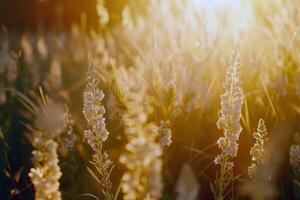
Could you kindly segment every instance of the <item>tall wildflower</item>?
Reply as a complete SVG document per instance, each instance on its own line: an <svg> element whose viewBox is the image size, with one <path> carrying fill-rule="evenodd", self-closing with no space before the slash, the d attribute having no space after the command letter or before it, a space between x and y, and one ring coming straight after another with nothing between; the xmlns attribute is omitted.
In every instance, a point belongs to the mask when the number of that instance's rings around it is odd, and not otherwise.
<svg viewBox="0 0 300 200"><path fill-rule="evenodd" d="M36 118L34 122L33 133L31 140L32 144L35 149L32 153L32 162L33 166L30 170L29 176L31 179L35 189L35 199L40 200L61 200L61 194L59 190L59 179L62 174L60 170L58 156L57 152L58 146L57 140L63 131L68 127L69 116L67 109L62 105L50 102L43 105L35 110Z"/></svg>
<svg viewBox="0 0 300 200"><path fill-rule="evenodd" d="M265 163L266 159L266 157L264 147L265 143L267 139L266 136L267 136L267 132L265 124L263 119L260 119L258 123L257 131L253 133L253 137L254 137L256 141L252 148L250 150L250 155L252 156L252 160L253 162L250 167L249 165L248 171L248 175L251 177L253 177L253 175L255 172L258 166L259 166Z"/></svg>
<svg viewBox="0 0 300 200"><path fill-rule="evenodd" d="M220 154L216 157L214 163L220 165L220 172L217 177L215 181L215 185L214 192L215 198L219 200L224 198L225 193L226 195L226 189L229 185L233 177L232 169L233 165L232 158L236 157L238 149L238 141L242 128L239 122L241 117L241 110L243 102L243 92L241 88L240 75L240 69L241 63L239 54L237 50L233 50L231 59L230 64L226 72L226 80L224 84L225 92L221 97L221 105L220 116L217 122L218 128L224 132L224 136L219 138L217 142L218 146L222 150Z"/></svg>
<svg viewBox="0 0 300 200"><path fill-rule="evenodd" d="M120 160L126 167L126 171L122 179L122 192L123 190L125 200L137 200L142 199L153 200L161 198L162 182L161 178L162 160L161 158L162 150L160 145L157 141L159 137L159 127L148 119L152 108L145 104L147 87L136 80L140 78L134 75L131 81L135 81L135 85L130 91L126 98L126 103L127 109L123 116L123 120L125 125L125 133L128 140L126 147L126 152L121 155Z"/></svg>
<svg viewBox="0 0 300 200"><path fill-rule="evenodd" d="M30 171L29 175L31 179L35 189L35 199L40 200L57 200L61 199L61 194L59 190L59 180L62 174L58 165L59 161L57 153L58 144L52 138L46 137L44 133L39 131L35 131L33 135L34 139L33 138L32 145L37 149L32 152L33 158L32 156L33 167Z"/></svg>
<svg viewBox="0 0 300 200"><path fill-rule="evenodd" d="M276 182L279 170L283 160L284 152L282 149L282 142L286 135L279 129L278 133L273 134L274 137L266 138L267 133L265 125L263 120L261 119L258 124L257 131L253 135L256 141L253 147L251 148L250 153L252 157L253 164L249 167L248 171L250 179L246 181L241 185L240 190L241 194L249 197L256 200L273 199L277 199L278 192L277 191ZM265 142L268 140L268 143Z"/></svg>
<svg viewBox="0 0 300 200"><path fill-rule="evenodd" d="M101 190L106 200L114 199L111 191L112 189L112 184L110 180L110 175L113 168L113 164L109 157L108 153L103 150L103 143L107 140L109 133L106 128L105 118L104 117L105 109L102 103L104 96L103 91L98 88L100 80L97 74L96 65L90 65L87 74L87 79L88 83L84 91L84 100L83 113L88 123L90 128L86 130L84 134L86 139L88 143L91 147L93 151L93 158L91 162L93 164L100 176L100 181L97 177L93 171L88 168L90 173L100 182L102 188Z"/></svg>

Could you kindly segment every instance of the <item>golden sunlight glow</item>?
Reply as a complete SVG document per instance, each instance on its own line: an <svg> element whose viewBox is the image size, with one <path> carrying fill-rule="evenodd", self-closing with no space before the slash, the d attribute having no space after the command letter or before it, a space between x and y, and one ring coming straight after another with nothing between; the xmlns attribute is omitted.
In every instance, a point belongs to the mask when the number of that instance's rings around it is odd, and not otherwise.
<svg viewBox="0 0 300 200"><path fill-rule="evenodd" d="M231 30L237 33L247 28L251 24L253 15L252 7L249 2L246 2L242 0L190 0L192 7L204 13L206 22L207 30L212 34L217 34L218 30L218 27L224 23L231 28Z"/></svg>
<svg viewBox="0 0 300 200"><path fill-rule="evenodd" d="M239 0L206 0L202 1L196 0L192 0L192 1L194 5L202 7L206 9L213 9L219 7L228 7L232 9L239 9L241 6L241 1Z"/></svg>
<svg viewBox="0 0 300 200"><path fill-rule="evenodd" d="M52 200L82 199L111 200L153 200L172 199L176 200L277 199L300 199L300 0L74 0L19 0L0 0L0 5L5 8L0 14L0 200L11 199Z"/></svg>

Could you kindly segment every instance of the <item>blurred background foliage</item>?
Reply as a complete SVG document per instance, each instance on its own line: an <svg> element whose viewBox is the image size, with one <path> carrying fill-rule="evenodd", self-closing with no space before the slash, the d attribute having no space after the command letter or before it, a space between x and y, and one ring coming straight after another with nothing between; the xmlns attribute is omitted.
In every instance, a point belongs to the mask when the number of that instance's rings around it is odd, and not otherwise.
<svg viewBox="0 0 300 200"><path fill-rule="evenodd" d="M28 30L34 31L43 29L47 30L51 29L65 30L70 28L74 24L79 24L82 20L86 20L88 27L96 29L99 25L99 18L96 10L97 0L89 0L85 1L79 0L26 0L22 1L16 0L1 0L0 11L0 24L11 30L25 31ZM120 14L123 6L127 0L116 0L112 1L107 1L106 6L111 16L110 24L120 20Z"/></svg>

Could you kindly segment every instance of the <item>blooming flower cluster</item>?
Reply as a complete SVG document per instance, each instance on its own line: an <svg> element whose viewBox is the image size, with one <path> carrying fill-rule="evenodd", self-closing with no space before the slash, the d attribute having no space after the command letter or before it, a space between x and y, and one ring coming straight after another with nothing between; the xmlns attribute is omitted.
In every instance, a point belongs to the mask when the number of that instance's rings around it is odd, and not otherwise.
<svg viewBox="0 0 300 200"><path fill-rule="evenodd" d="M233 52L231 61L226 73L226 80L224 85L225 93L221 97L221 108L219 120L217 121L217 125L219 129L223 130L224 136L219 138L217 142L222 151L222 153L216 157L215 162L216 164L220 164L225 157L232 157L230 158L236 157L238 149L238 142L239 136L242 130L242 128L239 122L241 117L241 112L243 101L243 92L241 88L240 77L240 71L239 69L241 65L239 54L235 49Z"/></svg>
<svg viewBox="0 0 300 200"><path fill-rule="evenodd" d="M84 100L83 113L88 123L91 127L92 130L87 130L85 131L85 135L90 145L91 145L93 148L96 141L93 142L92 137L93 133L95 133L94 135L94 139L99 141L100 142L105 142L108 137L109 133L106 128L105 119L103 115L105 114L105 109L101 102L103 101L104 95L103 91L98 88L99 84L99 79L97 75L97 71L95 66L91 65L87 73L87 80L88 82L84 92Z"/></svg>
<svg viewBox="0 0 300 200"><path fill-rule="evenodd" d="M124 164L127 169L122 179L122 188L125 200L152 199L159 199L161 196L162 187L163 187L161 178L162 162L161 156L162 154L162 150L160 145L157 141L159 134L159 127L153 123L149 121L148 117L152 110L145 104L146 92L146 88L134 88L136 89L131 91L127 96L126 105L127 109L123 116L125 127L125 131L128 141L125 153L121 155L120 162Z"/></svg>
<svg viewBox="0 0 300 200"><path fill-rule="evenodd" d="M256 170L258 166L265 163L266 159L266 157L264 147L265 143L267 139L266 137L267 133L266 127L263 119L260 119L258 123L257 131L253 133L253 137L254 137L256 141L254 145L251 147L250 152L251 157L252 155L252 160L253 162L249 168L248 169L248 174L251 178L252 177Z"/></svg>
<svg viewBox="0 0 300 200"><path fill-rule="evenodd" d="M236 157L238 149L238 141L242 128L239 122L241 117L241 112L243 101L243 92L241 88L240 77L240 69L241 63L239 54L237 50L233 50L231 59L230 64L226 72L226 80L224 84L225 92L221 97L221 108L220 113L221 115L218 120L217 123L218 128L222 130L225 136L219 138L217 142L218 146L222 150L220 154L215 158L214 163L220 165L220 173L215 181L215 187L213 192L216 199L222 199L227 192L226 191L230 184L233 179L233 162L230 160L235 157Z"/></svg>
<svg viewBox="0 0 300 200"><path fill-rule="evenodd" d="M160 143L162 147L170 146L170 145L172 142L172 132L170 128L168 126L169 122L167 121L162 121L161 120L159 129L160 131Z"/></svg>
<svg viewBox="0 0 300 200"><path fill-rule="evenodd" d="M51 138L46 137L43 132L36 131L34 134L34 138L32 144L37 149L33 151L33 155L32 162L34 166L30 171L29 176L31 179L35 189L35 200L61 200L61 194L59 190L59 180L62 174L58 165L59 161L57 153L58 144Z"/></svg>
<svg viewBox="0 0 300 200"><path fill-rule="evenodd" d="M95 65L90 65L87 74L87 80L88 82L84 92L84 100L83 113L91 129L86 129L84 134L87 141L93 150L93 159L92 163L97 170L100 176L101 181L102 190L101 190L106 200L114 199L111 192L112 188L112 184L110 180L110 174L113 167L113 163L109 158L107 151L103 151L103 143L107 140L109 133L106 128L105 117L104 119L105 109L103 105L102 106L102 101L104 97L104 93L98 88L100 80L97 74L97 69ZM92 171L89 172L93 173Z"/></svg>
<svg viewBox="0 0 300 200"><path fill-rule="evenodd" d="M40 200L61 200L61 194L59 190L59 179L62 174L60 170L59 163L58 155L57 153L58 145L57 141L62 132L68 127L69 118L69 114L65 107L59 104L51 103L52 102L42 105L36 112L36 118L34 124L34 129L31 141L33 146L35 149L32 153L32 162L34 167L30 171L29 176L31 179L35 189L35 199Z"/></svg>

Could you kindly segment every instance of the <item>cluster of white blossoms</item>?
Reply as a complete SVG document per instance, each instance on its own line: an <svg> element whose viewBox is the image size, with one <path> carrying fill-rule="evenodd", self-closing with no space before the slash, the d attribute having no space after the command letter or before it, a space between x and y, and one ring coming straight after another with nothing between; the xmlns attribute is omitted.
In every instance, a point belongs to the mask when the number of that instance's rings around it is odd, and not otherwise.
<svg viewBox="0 0 300 200"><path fill-rule="evenodd" d="M159 137L159 127L148 119L151 110L150 106L145 105L146 95L146 87L140 87L137 81L137 87L131 90L126 99L126 105L127 109L123 116L123 120L125 125L125 133L128 140L126 147L126 152L121 155L120 160L126 167L126 171L122 179L122 192L123 190L125 200L134 200L145 199L150 200L160 199L163 186L161 178L162 168L162 150L160 145L157 141ZM133 75L135 80L138 79L136 75Z"/></svg>
<svg viewBox="0 0 300 200"><path fill-rule="evenodd" d="M58 165L59 161L57 153L58 144L52 139L46 137L44 133L37 131L34 134L34 138L31 144L37 149L32 152L33 156L32 160L34 167L30 171L29 176L31 179L35 189L35 200L61 200L61 194L59 190L59 180L62 174Z"/></svg>
<svg viewBox="0 0 300 200"><path fill-rule="evenodd" d="M253 175L256 171L257 167L265 163L266 159L266 157L264 147L265 143L267 139L266 136L267 136L267 132L265 124L263 119L260 119L258 123L257 131L253 133L253 137L254 137L256 141L254 145L252 146L250 150L250 155L252 156L252 160L253 162L250 167L249 165L248 171L248 175L251 177L253 177Z"/></svg>
<svg viewBox="0 0 300 200"><path fill-rule="evenodd" d="M168 127L169 123L169 121L162 121L161 120L159 129L160 131L160 143L163 148L167 146L171 146L170 145L172 142L172 132L170 128Z"/></svg>
<svg viewBox="0 0 300 200"><path fill-rule="evenodd" d="M106 128L105 117L104 119L105 109L103 105L102 106L102 101L104 97L103 91L98 88L100 80L98 74L96 66L92 64L89 68L87 74L87 83L86 87L84 91L84 100L83 113L89 125L90 129L85 130L84 136L89 144L93 150L93 161L91 162L97 170L100 176L101 184L102 189L101 190L106 200L110 200L114 198L111 192L112 188L112 184L110 180L110 174L113 167L113 163L109 158L108 153L102 149L103 143L107 140L109 133Z"/></svg>
<svg viewBox="0 0 300 200"><path fill-rule="evenodd" d="M104 119L105 109L103 105L102 106L102 101L104 97L104 95L103 91L98 88L99 86L99 78L97 74L96 66L92 65L91 65L88 70L87 75L87 82L88 80L86 87L84 91L84 98L83 113L88 123L91 128L91 130L87 130L85 131L85 135L89 144L94 148L95 146L95 142L99 142L97 141L103 142L107 140L109 133L106 128L105 117Z"/></svg>
<svg viewBox="0 0 300 200"><path fill-rule="evenodd" d="M63 106L59 104L52 103L48 103L41 106L36 112L36 118L34 124L34 129L31 141L33 146L35 149L32 153L32 161L33 167L30 171L29 176L31 179L35 189L35 199L40 200L61 200L61 194L59 190L59 179L62 174L60 170L58 156L57 152L58 146L57 140L60 135L68 126L68 122L69 114L67 109Z"/></svg>
<svg viewBox="0 0 300 200"><path fill-rule="evenodd" d="M232 57L229 65L226 72L226 79L224 85L225 93L221 95L221 106L220 115L217 124L218 128L222 130L224 135L218 139L217 143L220 149L221 149L221 153L216 157L214 161L216 165L220 165L220 172L217 176L215 181L213 193L216 199L223 199L224 195L226 194L230 184L233 179L233 165L232 158L237 157L238 145L238 141L242 128L240 124L241 115L241 111L244 97L243 92L241 88L240 75L240 68L241 64L240 57L238 52L235 48L232 53Z"/></svg>
<svg viewBox="0 0 300 200"><path fill-rule="evenodd" d="M240 75L240 69L241 63L239 54L237 50L234 50L232 54L232 58L229 66L226 72L226 80L224 84L225 92L221 97L221 108L220 113L221 115L218 120L217 125L219 129L223 130L224 136L219 138L217 142L218 146L222 149L222 153L215 158L215 163L220 165L225 158L231 158L236 157L238 149L238 141L242 128L240 124L241 112L244 97L243 92L241 88Z"/></svg>

